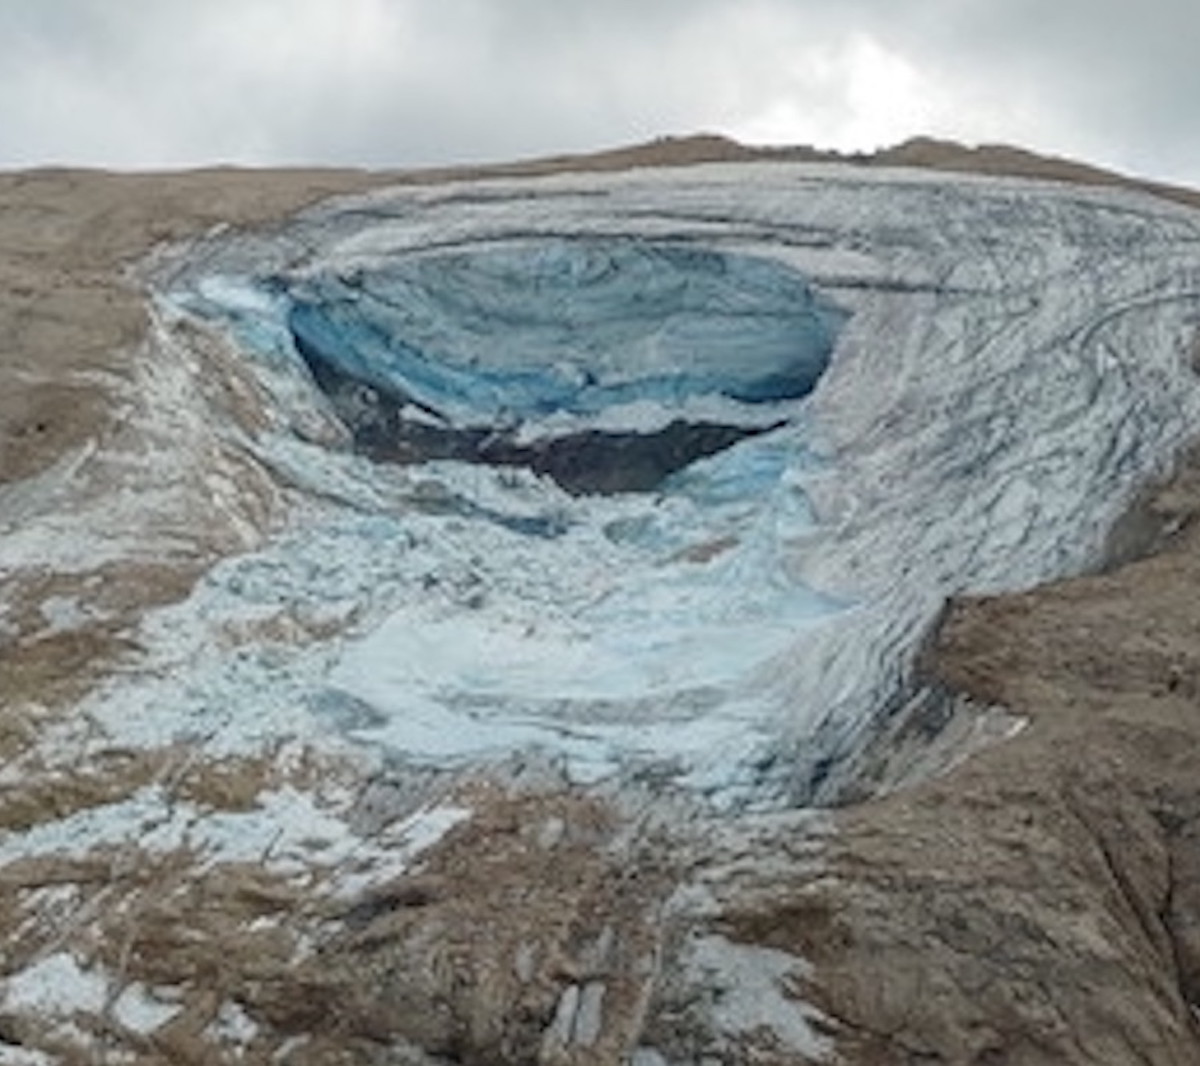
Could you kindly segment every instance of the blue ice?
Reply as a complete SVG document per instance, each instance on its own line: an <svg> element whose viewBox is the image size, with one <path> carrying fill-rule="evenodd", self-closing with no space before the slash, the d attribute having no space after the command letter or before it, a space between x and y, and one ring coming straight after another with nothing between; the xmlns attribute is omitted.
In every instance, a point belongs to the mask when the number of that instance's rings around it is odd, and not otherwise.
<svg viewBox="0 0 1200 1066"><path fill-rule="evenodd" d="M827 365L845 313L817 295L798 272L771 260L687 246L628 239L566 238L404 257L370 270L321 274L288 283L288 326L301 352L394 396L401 395L464 424L500 426L561 411L586 416L620 404L647 400L676 409L693 397L716 396L749 404L800 398L810 392Z"/></svg>

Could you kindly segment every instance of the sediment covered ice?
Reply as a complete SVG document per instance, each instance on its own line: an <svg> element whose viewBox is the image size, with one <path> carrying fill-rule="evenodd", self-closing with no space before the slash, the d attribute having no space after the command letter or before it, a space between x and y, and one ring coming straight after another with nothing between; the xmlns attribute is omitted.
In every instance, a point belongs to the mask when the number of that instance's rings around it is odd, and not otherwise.
<svg viewBox="0 0 1200 1066"><path fill-rule="evenodd" d="M224 561L188 602L158 616L181 668L141 687L148 714L166 736L204 724L214 741L328 731L402 762L453 766L534 745L561 756L579 777L653 769L721 795L808 799L909 687L915 648L949 595L1026 587L1098 563L1107 529L1146 478L1164 469L1200 414L1188 355L1200 313L1200 215L1132 193L995 180L772 164L398 189L319 207L274 233L212 237L161 263L156 276L166 316L193 315L229 332L275 397L278 426L259 441L260 458L306 498L292 525L254 554ZM281 611L330 619L332 636L296 649L244 645L233 657L206 644L211 627ZM619 441L606 451L576 450L571 461L652 462L653 476L612 492L556 483L548 454ZM346 423L355 446L332 450L295 431L317 412ZM400 465L373 461L362 428L405 436ZM737 428L736 434L688 451L698 434L661 437L669 426ZM425 429L467 436L422 455Z"/></svg>

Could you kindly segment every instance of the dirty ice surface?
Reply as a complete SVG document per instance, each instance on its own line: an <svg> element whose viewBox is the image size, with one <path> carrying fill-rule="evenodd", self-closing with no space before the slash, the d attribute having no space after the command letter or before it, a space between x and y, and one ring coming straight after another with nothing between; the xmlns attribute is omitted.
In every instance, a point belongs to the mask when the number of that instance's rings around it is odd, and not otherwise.
<svg viewBox="0 0 1200 1066"><path fill-rule="evenodd" d="M159 263L162 320L157 358L172 359L174 319L190 315L228 332L274 397L275 428L247 445L297 495L292 524L253 553L221 562L186 603L150 618L145 641L161 664L93 712L116 735L199 738L219 751L289 737L337 737L396 763L453 766L535 747L556 756L579 778L653 770L719 796L806 798L910 685L913 651L949 595L1023 587L1095 564L1108 526L1145 478L1164 469L1200 413L1186 357L1200 313L1200 231L1195 213L1130 193L832 167L740 165L385 191L312 209L276 233L212 236ZM767 430L683 467L650 492L573 496L526 470L452 461L376 464L309 431L333 412L310 372L313 351L360 379L365 400L389 392L389 418L545 439L571 433L650 432L677 418ZM214 640L280 617L312 639Z"/></svg>

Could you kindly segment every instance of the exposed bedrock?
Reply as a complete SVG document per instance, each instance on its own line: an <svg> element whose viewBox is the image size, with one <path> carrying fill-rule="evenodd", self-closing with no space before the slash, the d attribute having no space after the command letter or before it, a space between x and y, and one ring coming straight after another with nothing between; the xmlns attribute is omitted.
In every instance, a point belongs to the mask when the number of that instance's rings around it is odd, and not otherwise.
<svg viewBox="0 0 1200 1066"><path fill-rule="evenodd" d="M611 432L590 430L520 443L511 431L503 428L453 427L427 417L412 417L412 399L383 385L371 386L348 374L297 336L297 348L340 419L349 428L356 450L377 461L413 464L442 458L498 466L519 466L547 476L571 493L606 493L650 491L670 475L749 436L777 428L779 424L758 428L673 420L660 430Z"/></svg>

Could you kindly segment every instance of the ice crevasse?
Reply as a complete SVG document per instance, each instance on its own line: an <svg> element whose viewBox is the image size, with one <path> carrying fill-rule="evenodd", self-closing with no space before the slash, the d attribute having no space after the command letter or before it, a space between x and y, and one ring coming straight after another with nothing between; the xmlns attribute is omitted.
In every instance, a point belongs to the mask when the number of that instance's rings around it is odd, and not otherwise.
<svg viewBox="0 0 1200 1066"><path fill-rule="evenodd" d="M1187 355L1200 311L1196 213L1131 193L1005 181L772 163L393 189L317 206L270 233L213 235L160 260L153 275L164 316L201 319L237 344L274 399L275 425L255 443L260 459L310 500L288 527L251 554L224 560L163 625L201 637L214 618L288 607L345 619L330 639L290 650L190 653L187 668L143 690L165 735L177 735L209 707L212 744L264 741L273 733L338 736L400 765L453 767L533 748L553 756L576 778L654 773L727 800L809 801L820 796L877 721L912 691L914 650L949 595L1025 587L1097 564L1108 528L1146 478L1164 470L1197 421L1197 396ZM336 448L303 429L318 417L346 430Z"/></svg>

